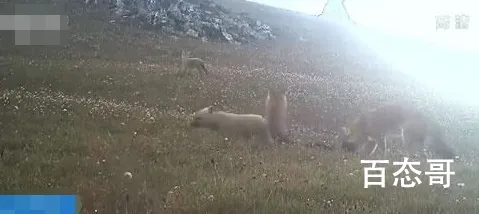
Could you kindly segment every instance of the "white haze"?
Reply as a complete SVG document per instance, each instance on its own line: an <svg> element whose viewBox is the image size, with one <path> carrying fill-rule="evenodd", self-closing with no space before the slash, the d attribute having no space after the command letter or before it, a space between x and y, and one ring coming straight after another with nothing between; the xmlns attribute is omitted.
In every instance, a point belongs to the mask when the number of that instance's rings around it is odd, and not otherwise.
<svg viewBox="0 0 479 214"><path fill-rule="evenodd" d="M357 24L365 29L372 29L398 36L419 39L435 45L441 47L456 51L469 53L470 59L464 59L451 52L449 56L439 55L432 50L419 47L415 50L408 49L408 54L402 48L401 42L391 45L391 40L374 38L363 31L361 37L392 66L434 88L447 99L479 107L479 101L477 93L479 92L479 47L479 2L474 0L454 0L444 1L426 0L416 1L408 0L404 1L394 0L387 1L381 0L346 0L345 5L350 16ZM313 15L321 13L326 1L322 0L313 1L309 0L250 0L254 2ZM445 14L453 15L462 13L470 15L469 30L460 30L436 31L435 16ZM424 59L424 56L429 56L429 59Z"/></svg>

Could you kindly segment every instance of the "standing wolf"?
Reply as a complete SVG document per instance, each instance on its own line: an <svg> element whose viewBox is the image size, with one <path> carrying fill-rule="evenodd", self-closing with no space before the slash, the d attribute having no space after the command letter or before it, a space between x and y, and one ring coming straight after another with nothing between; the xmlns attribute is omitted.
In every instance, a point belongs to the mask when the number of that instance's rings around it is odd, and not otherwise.
<svg viewBox="0 0 479 214"><path fill-rule="evenodd" d="M402 141L403 147L407 148L408 153L412 154L421 149L422 153L421 155L426 156L425 149L427 140L432 140L431 144L428 148L434 153L444 158L454 158L455 155L451 148L445 143L443 131L439 125L431 120L423 114L419 112L402 106L398 104L387 104L374 109L363 111L353 122L342 128L343 133L346 139L343 143L343 148L354 151L363 151L370 155L374 153L379 145L384 151L384 155L386 155L387 149L388 138L394 136L395 132Z"/></svg>
<svg viewBox="0 0 479 214"><path fill-rule="evenodd" d="M221 111L214 111L213 106L209 106L198 111L193 114L193 120L190 125L196 128L206 128L217 132L226 137L243 139L247 140L252 138L256 138L264 145L272 144L273 142L270 133L269 133L267 121L260 115L254 114L238 114Z"/></svg>
<svg viewBox="0 0 479 214"><path fill-rule="evenodd" d="M268 123L269 129L271 134L274 139L287 143L291 142L287 126L287 104L286 89L284 88L273 90L268 90L267 96L265 100L265 117Z"/></svg>
<svg viewBox="0 0 479 214"><path fill-rule="evenodd" d="M181 62L179 72L180 75L184 75L187 72L191 72L195 70L200 73L201 77L204 74L208 74L208 70L206 69L205 64L203 60L199 58L191 58L189 57L190 53L183 50L181 52Z"/></svg>

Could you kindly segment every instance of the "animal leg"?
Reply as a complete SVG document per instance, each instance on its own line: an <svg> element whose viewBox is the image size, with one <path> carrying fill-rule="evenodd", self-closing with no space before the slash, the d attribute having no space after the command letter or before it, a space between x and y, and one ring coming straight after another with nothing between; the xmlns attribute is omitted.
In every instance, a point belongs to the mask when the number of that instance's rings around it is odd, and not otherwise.
<svg viewBox="0 0 479 214"><path fill-rule="evenodd" d="M184 68L182 73L181 76L182 77L186 76L187 74L189 77L189 69L188 68Z"/></svg>
<svg viewBox="0 0 479 214"><path fill-rule="evenodd" d="M265 129L264 133L262 134L262 138L263 144L272 145L274 144L274 140L269 130L270 129Z"/></svg>
<svg viewBox="0 0 479 214"><path fill-rule="evenodd" d="M401 134L400 138L401 136L402 145L405 146L406 145L404 133L404 129L401 128Z"/></svg>
<svg viewBox="0 0 479 214"><path fill-rule="evenodd" d="M387 144L388 138L389 137L383 136L383 158L384 158L388 155L389 155Z"/></svg>
<svg viewBox="0 0 479 214"><path fill-rule="evenodd" d="M378 147L378 143L374 143L374 146L372 150L369 154L369 156L373 156L372 155L376 150Z"/></svg>
<svg viewBox="0 0 479 214"><path fill-rule="evenodd" d="M196 67L194 69L194 73L199 73L194 75L196 76L199 76L201 79L203 76L203 74L200 68Z"/></svg>
<svg viewBox="0 0 479 214"><path fill-rule="evenodd" d="M204 64L201 64L201 67L204 73L207 74L208 74L208 70L206 68Z"/></svg>
<svg viewBox="0 0 479 214"><path fill-rule="evenodd" d="M374 154L378 147L378 141L376 139L368 138L367 140L366 138L366 143L364 147L365 152L369 155L367 156L372 156L372 154Z"/></svg>

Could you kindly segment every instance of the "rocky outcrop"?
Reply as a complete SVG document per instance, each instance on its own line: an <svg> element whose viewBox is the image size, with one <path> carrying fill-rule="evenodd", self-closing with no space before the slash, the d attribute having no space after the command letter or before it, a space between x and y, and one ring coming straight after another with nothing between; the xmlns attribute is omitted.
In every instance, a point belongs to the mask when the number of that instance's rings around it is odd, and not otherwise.
<svg viewBox="0 0 479 214"><path fill-rule="evenodd" d="M167 33L192 37L204 40L217 41L223 41L233 43L246 43L257 40L275 39L271 27L258 20L253 19L244 14L236 14L217 4L210 0L116 0L112 3L116 15L122 19L136 19L148 24L159 28L163 31Z"/></svg>

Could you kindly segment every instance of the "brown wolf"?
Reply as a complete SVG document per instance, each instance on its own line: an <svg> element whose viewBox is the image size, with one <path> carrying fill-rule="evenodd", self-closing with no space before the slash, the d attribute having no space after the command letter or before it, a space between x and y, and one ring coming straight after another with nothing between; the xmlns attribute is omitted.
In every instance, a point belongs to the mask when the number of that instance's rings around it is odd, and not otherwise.
<svg viewBox="0 0 479 214"><path fill-rule="evenodd" d="M287 105L286 88L282 88L274 90L268 90L267 96L265 100L265 117L268 122L269 129L271 134L274 139L287 143L291 142L287 126Z"/></svg>
<svg viewBox="0 0 479 214"><path fill-rule="evenodd" d="M183 50L182 49L181 56L181 62L179 72L180 75L184 75L187 71L188 73L190 72L194 70L195 70L200 73L201 77L203 74L208 74L208 70L206 69L205 64L203 60L199 58L191 58L189 57L190 53Z"/></svg>
<svg viewBox="0 0 479 214"><path fill-rule="evenodd" d="M419 149L422 151L421 156L427 156L425 149L427 140L432 140L431 144L428 148L434 153L442 158L454 158L455 155L451 148L445 143L443 131L439 124L432 121L423 114L417 111L398 104L387 104L374 109L370 109L362 112L353 122L342 128L345 139L343 142L343 148L352 151L361 151L365 152L369 155L373 154L379 146L384 152L385 156L387 152L387 148L388 138L397 136L400 137L403 145L407 150L409 154L415 153Z"/></svg>
<svg viewBox="0 0 479 214"><path fill-rule="evenodd" d="M259 140L264 145L272 144L273 142L268 127L267 121L261 115L253 114L238 114L221 111L214 111L212 106L208 106L198 111L193 114L193 121L189 124L193 127L200 128L206 128L217 132L224 136L224 137L248 139L255 138Z"/></svg>

